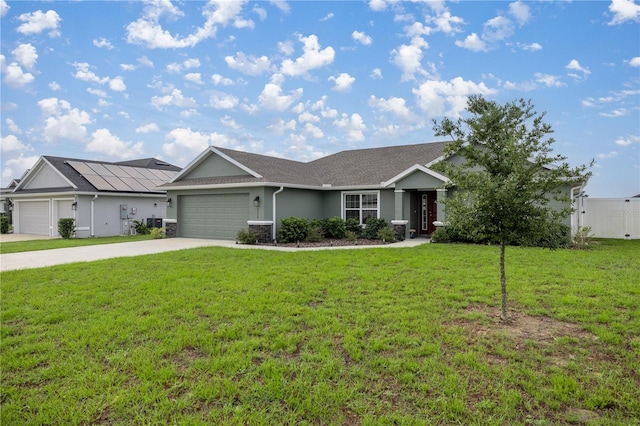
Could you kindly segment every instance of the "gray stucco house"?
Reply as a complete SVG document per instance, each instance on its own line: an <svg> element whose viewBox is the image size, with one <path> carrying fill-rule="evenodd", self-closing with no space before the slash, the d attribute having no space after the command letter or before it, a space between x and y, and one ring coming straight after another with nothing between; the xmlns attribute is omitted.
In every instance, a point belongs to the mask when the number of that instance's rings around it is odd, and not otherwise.
<svg viewBox="0 0 640 426"><path fill-rule="evenodd" d="M58 219L63 218L75 218L76 237L129 235L133 220L156 219L160 221L166 217L166 193L156 188L175 177L181 169L166 162L150 158L112 163L50 156L41 156L36 163L9 192L3 194L12 210L14 233L58 236Z"/></svg>
<svg viewBox="0 0 640 426"><path fill-rule="evenodd" d="M169 182L158 188L167 191L168 206L165 224L168 236L226 239L235 239L238 230L250 228L257 231L262 241L272 241L277 234L281 219L292 216L312 219L333 217L356 218L362 223L370 216L386 219L401 234L407 237L411 228L418 234L431 234L434 230L433 221L444 221L444 201L448 192L442 187L447 181L446 177L430 169L430 165L443 159L444 142L429 143L343 151L307 163L238 151L220 147L209 147L189 164Z"/></svg>

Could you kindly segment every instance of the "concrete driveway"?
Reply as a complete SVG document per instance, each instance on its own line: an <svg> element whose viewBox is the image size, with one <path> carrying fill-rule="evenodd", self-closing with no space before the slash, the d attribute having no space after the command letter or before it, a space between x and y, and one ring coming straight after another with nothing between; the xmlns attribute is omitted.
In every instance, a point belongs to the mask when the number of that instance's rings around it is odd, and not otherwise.
<svg viewBox="0 0 640 426"><path fill-rule="evenodd" d="M237 244L233 241L204 239L179 238L162 239L128 242L46 250L5 254L0 254L0 271L46 267L70 263L92 261L113 258L135 256L202 247L215 246L242 249L257 249L287 251L333 250L348 249L362 249L380 247L390 248L411 247L426 243L426 239L407 240L388 245L373 245L309 248L302 249L287 247ZM9 242L2 237L1 242Z"/></svg>

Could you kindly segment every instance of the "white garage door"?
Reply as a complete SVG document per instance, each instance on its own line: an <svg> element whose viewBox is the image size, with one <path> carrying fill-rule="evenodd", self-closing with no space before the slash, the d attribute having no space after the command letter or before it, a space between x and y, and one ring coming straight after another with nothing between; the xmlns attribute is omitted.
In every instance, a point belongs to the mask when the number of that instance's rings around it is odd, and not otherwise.
<svg viewBox="0 0 640 426"><path fill-rule="evenodd" d="M247 227L247 222L249 218L249 193L241 194L199 195L193 195L179 196L178 235L182 237L220 239L231 240L235 239L239 230Z"/></svg>
<svg viewBox="0 0 640 426"><path fill-rule="evenodd" d="M18 232L26 234L49 235L49 201L20 201L18 206L19 222L19 227Z"/></svg>

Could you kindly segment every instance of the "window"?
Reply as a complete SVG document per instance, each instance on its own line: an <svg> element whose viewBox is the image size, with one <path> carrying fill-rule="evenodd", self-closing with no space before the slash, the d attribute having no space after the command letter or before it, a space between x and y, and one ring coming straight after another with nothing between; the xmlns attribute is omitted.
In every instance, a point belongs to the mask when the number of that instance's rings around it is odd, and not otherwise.
<svg viewBox="0 0 640 426"><path fill-rule="evenodd" d="M379 216L379 205L378 200L379 196L379 192L374 192L370 193L344 193L343 204L344 202L344 216L345 220L353 218L357 219L361 224L365 222L367 218L371 217L378 218Z"/></svg>

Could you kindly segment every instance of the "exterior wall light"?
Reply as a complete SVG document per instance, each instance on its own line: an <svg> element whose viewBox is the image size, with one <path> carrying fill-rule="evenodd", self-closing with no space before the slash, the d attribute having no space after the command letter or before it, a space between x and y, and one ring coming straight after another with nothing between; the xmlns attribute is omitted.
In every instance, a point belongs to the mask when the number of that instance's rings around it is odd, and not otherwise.
<svg viewBox="0 0 640 426"><path fill-rule="evenodd" d="M77 207L78 203L77 202L73 202L71 205L72 210L75 211L77 210Z"/></svg>
<svg viewBox="0 0 640 426"><path fill-rule="evenodd" d="M172 205L172 198L168 198L166 202L167 207L171 207Z"/></svg>
<svg viewBox="0 0 640 426"><path fill-rule="evenodd" d="M253 203L254 207L259 207L260 205L260 198L261 197L257 196L253 199Z"/></svg>

